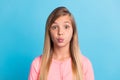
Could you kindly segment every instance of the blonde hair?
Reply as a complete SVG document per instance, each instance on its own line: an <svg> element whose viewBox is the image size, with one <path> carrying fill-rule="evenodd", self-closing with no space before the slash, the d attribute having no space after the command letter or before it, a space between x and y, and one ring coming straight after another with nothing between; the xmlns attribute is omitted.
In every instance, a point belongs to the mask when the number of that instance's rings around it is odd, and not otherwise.
<svg viewBox="0 0 120 80"><path fill-rule="evenodd" d="M47 80L47 76L48 76L49 69L51 62L52 56L53 42L51 41L49 29L52 24L52 22L53 24L55 20L61 16L69 15L71 19L73 30L73 34L72 38L70 42L70 52L72 63L72 65L70 66L72 66L73 80L82 80L83 76L82 74L81 59L81 55L79 46L78 41L78 37L77 30L76 26L75 21L72 15L66 7L59 7L53 10L53 11L49 16L46 23L45 36L44 46L42 58L41 63L40 69L40 73L38 77L38 80Z"/></svg>

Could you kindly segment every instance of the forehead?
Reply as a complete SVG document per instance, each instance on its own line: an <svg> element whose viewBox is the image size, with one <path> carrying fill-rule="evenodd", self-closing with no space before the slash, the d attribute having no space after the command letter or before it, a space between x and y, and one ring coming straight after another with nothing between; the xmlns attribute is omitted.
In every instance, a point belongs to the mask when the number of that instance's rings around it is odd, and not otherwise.
<svg viewBox="0 0 120 80"><path fill-rule="evenodd" d="M71 25L71 17L68 15L63 15L65 16L61 16L54 21L54 23L59 23L57 24L62 23L70 23Z"/></svg>

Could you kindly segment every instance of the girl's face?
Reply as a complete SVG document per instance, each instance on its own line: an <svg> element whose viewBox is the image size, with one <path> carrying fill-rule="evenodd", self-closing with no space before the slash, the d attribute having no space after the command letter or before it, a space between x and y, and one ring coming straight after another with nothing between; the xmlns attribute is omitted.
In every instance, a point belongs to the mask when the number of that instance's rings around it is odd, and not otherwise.
<svg viewBox="0 0 120 80"><path fill-rule="evenodd" d="M51 25L50 30L50 34L52 41L54 45L54 47L63 47L68 45L69 46L73 33L73 29L72 24L70 18L70 16L68 15L64 15L66 16L62 16L55 20L55 22Z"/></svg>

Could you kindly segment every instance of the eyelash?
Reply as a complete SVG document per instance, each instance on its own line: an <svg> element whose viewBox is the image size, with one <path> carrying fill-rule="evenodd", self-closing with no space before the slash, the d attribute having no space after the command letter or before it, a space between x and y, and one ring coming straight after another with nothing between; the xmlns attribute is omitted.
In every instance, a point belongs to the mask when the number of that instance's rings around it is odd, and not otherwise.
<svg viewBox="0 0 120 80"><path fill-rule="evenodd" d="M52 30L55 30L59 27L56 25L52 26L51 27ZM64 28L67 29L71 26L68 25L64 25Z"/></svg>
<svg viewBox="0 0 120 80"><path fill-rule="evenodd" d="M54 30L57 29L57 26L55 25L56 26L53 26L50 28Z"/></svg>
<svg viewBox="0 0 120 80"><path fill-rule="evenodd" d="M66 30L67 29L69 28L69 25L66 25L64 26Z"/></svg>

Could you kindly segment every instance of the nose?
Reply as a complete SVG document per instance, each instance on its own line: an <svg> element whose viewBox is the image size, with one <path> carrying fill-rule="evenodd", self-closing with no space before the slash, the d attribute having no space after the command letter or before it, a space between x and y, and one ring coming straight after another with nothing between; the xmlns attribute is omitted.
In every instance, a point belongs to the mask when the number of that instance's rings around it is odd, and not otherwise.
<svg viewBox="0 0 120 80"><path fill-rule="evenodd" d="M58 35L63 35L64 33L64 32L60 27L58 30Z"/></svg>

